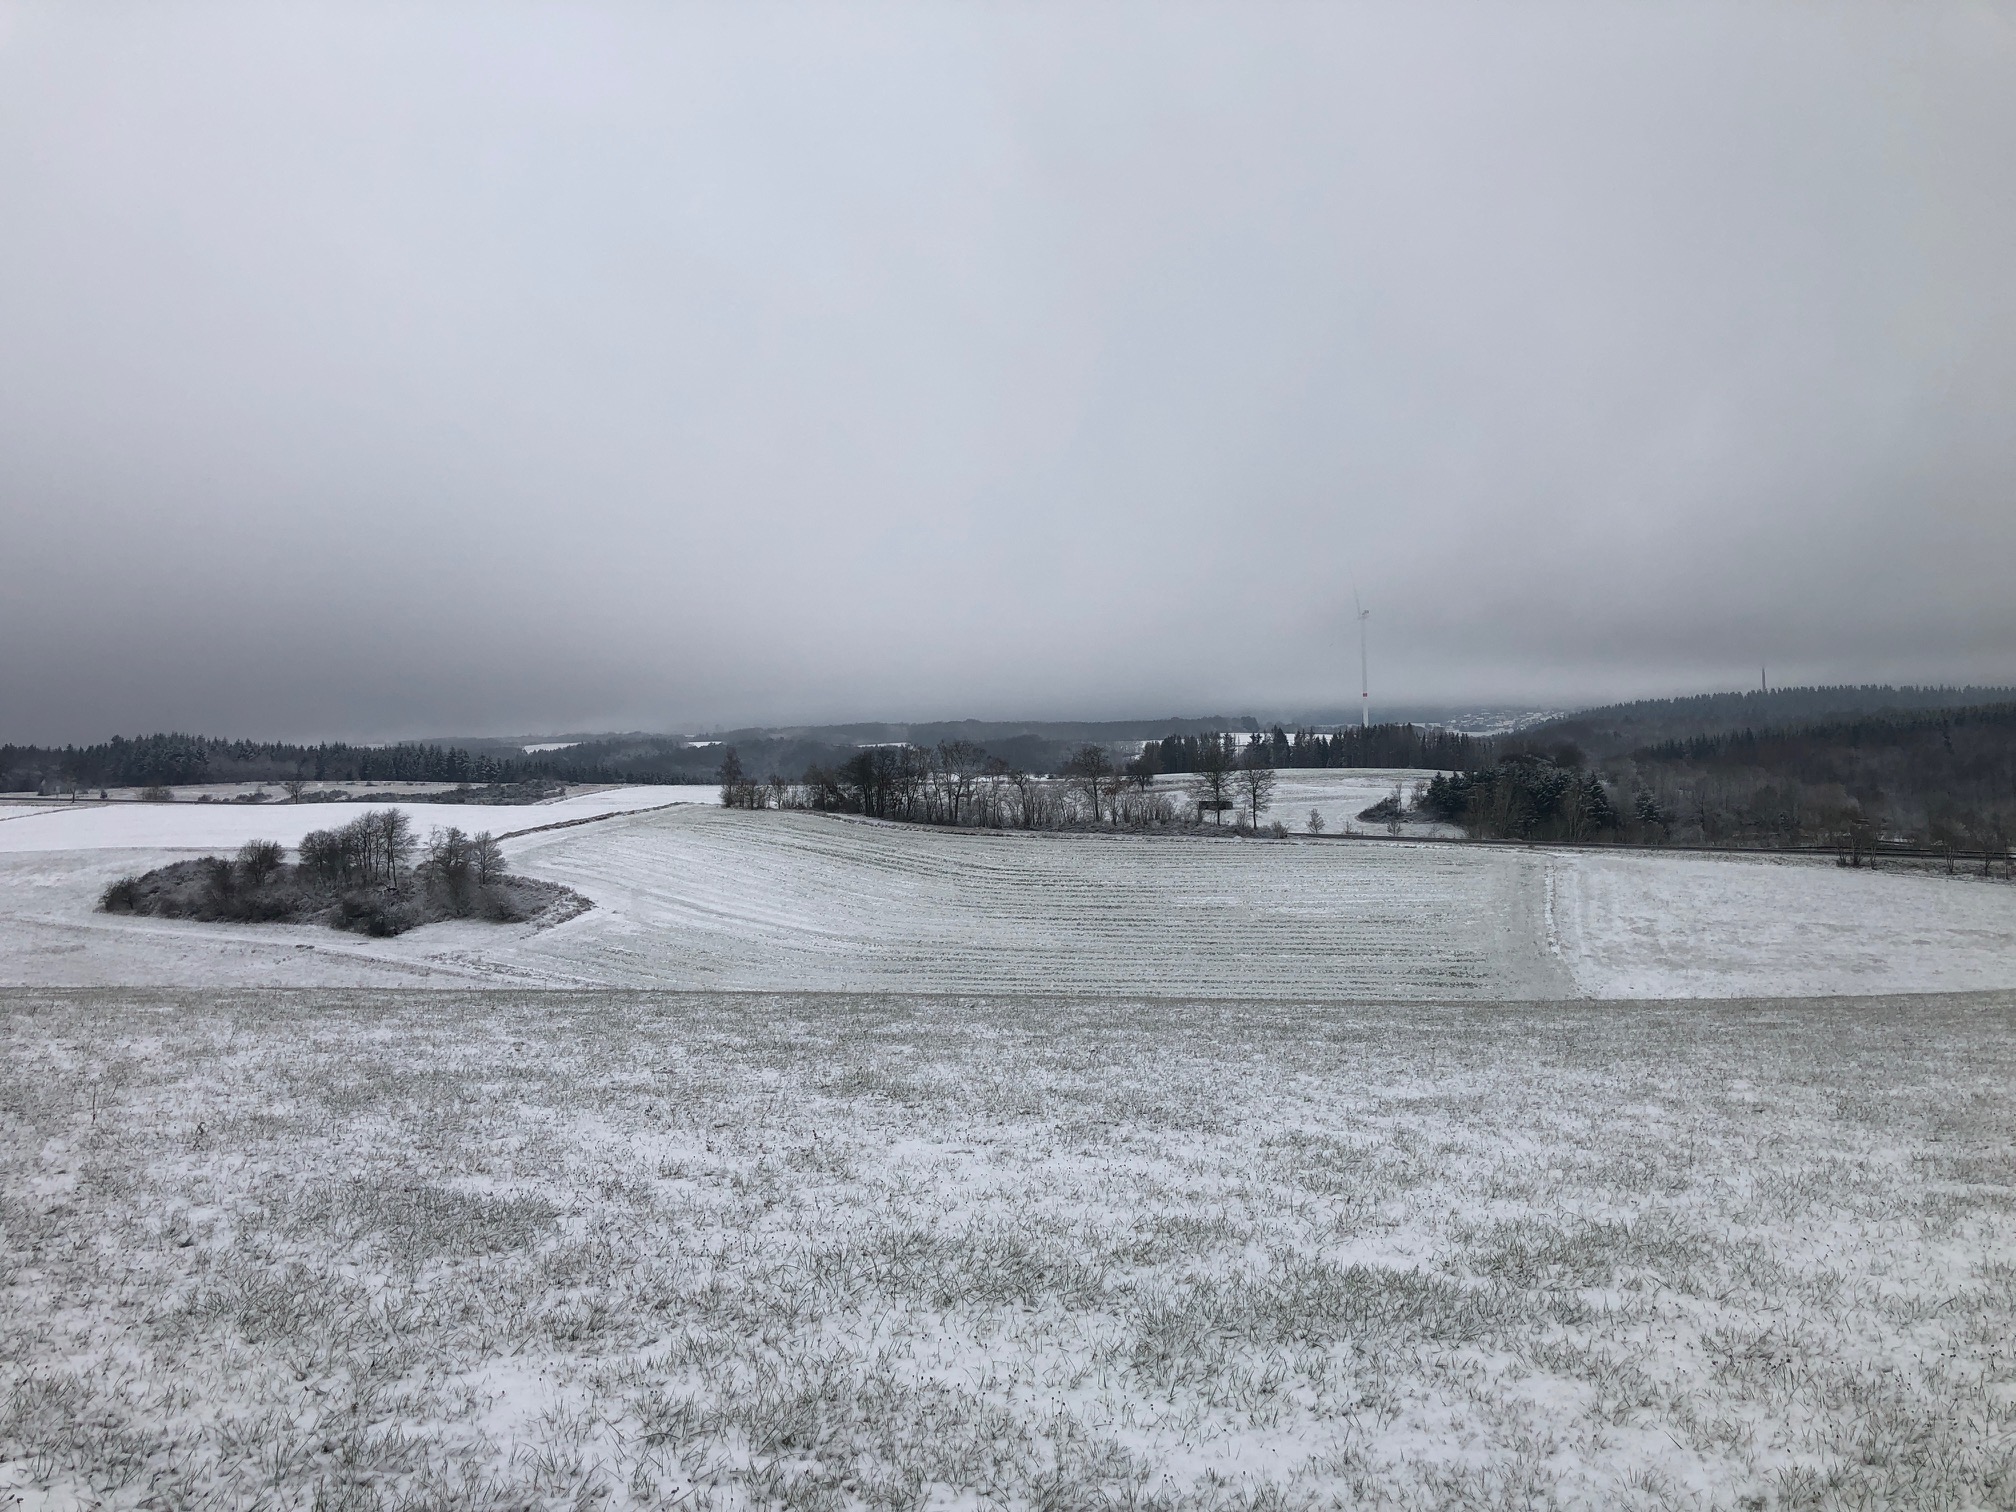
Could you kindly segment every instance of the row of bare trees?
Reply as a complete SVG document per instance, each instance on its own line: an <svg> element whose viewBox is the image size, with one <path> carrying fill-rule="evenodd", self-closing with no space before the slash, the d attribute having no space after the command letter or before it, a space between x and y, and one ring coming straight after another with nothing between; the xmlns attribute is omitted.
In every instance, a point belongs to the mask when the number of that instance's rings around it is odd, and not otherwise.
<svg viewBox="0 0 2016 1512"><path fill-rule="evenodd" d="M1209 811L1220 824L1228 811L1237 812L1256 829L1262 816L1271 806L1277 778L1265 747L1253 742L1241 748L1232 736L1194 736L1187 756L1192 774L1191 787L1200 817Z"/></svg>
<svg viewBox="0 0 2016 1512"><path fill-rule="evenodd" d="M791 808L858 813L875 818L964 827L1042 829L1086 827L1163 828L1206 822L1224 823L1228 812L1256 828L1271 805L1276 775L1265 762L1244 759L1235 737L1206 737L1198 771L1187 780L1187 791L1157 786L1153 760L1118 761L1107 747L1088 743L1075 750L1055 775L1038 775L1009 765L968 740L949 740L932 747L895 744L865 747L834 767L813 766L795 784L775 775L761 781L745 771L733 747L724 752L719 771L722 804L740 808Z"/></svg>
<svg viewBox="0 0 2016 1512"><path fill-rule="evenodd" d="M320 882L339 887L382 885L396 887L415 847L412 822L402 809L388 808L367 813L338 828L308 832L300 843L299 854L301 868Z"/></svg>
<svg viewBox="0 0 2016 1512"><path fill-rule="evenodd" d="M340 888L382 886L396 889L411 866L417 843L409 816L399 808L388 808L367 813L338 828L307 833L299 848L299 865L312 879ZM460 896L473 885L487 885L504 877L502 845L487 831L472 836L455 827L430 832L420 867L433 879Z"/></svg>

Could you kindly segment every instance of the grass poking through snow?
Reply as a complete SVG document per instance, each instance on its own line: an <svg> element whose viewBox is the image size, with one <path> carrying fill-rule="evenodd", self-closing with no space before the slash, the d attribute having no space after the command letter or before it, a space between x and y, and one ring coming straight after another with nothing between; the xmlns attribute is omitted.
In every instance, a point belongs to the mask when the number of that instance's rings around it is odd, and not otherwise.
<svg viewBox="0 0 2016 1512"><path fill-rule="evenodd" d="M2016 1504L2016 1124L2011 999L1449 1009L785 997L303 993L224 997L104 992L0 996L0 1503L126 1507L1951 1507Z"/></svg>

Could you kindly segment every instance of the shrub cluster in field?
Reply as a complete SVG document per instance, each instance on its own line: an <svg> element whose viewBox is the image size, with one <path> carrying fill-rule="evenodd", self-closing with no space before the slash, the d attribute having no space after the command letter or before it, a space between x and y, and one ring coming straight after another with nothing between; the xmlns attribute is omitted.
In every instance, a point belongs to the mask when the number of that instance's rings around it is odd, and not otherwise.
<svg viewBox="0 0 2016 1512"><path fill-rule="evenodd" d="M417 848L409 817L400 809L369 813L339 828L311 832L302 839L297 865L287 865L284 847L271 840L249 840L233 858L214 856L178 863L113 882L100 897L104 911L212 921L283 922L323 921L336 928L377 936L396 935L421 924L454 918L479 918L497 922L519 922L559 905L586 903L558 885L505 874L500 843L487 831L471 836L454 827L436 830Z"/></svg>

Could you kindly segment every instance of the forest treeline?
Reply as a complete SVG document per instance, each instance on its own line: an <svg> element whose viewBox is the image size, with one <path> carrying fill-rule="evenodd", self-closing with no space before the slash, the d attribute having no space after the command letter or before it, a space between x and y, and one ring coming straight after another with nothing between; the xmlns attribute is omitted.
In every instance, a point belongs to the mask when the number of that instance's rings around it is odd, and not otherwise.
<svg viewBox="0 0 2016 1512"><path fill-rule="evenodd" d="M1716 845L1846 844L1855 849L1879 849L1886 843L2002 855L2016 836L2016 700L1987 705L1880 712L1776 728L1730 730L1661 740L1604 763L1620 790L1631 794L1632 818L1650 837Z"/></svg>
<svg viewBox="0 0 2016 1512"><path fill-rule="evenodd" d="M1496 745L1490 738L1467 735L1438 727L1399 723L1357 727L1347 726L1331 734L1305 729L1290 733L1278 724L1263 732L1235 738L1240 762L1277 768L1389 768L1466 770L1492 762ZM1158 771L1172 774L1198 772L1206 744L1220 736L1172 734L1148 743L1141 756Z"/></svg>
<svg viewBox="0 0 2016 1512"><path fill-rule="evenodd" d="M1303 768L1384 768L1422 771L1417 814L1483 838L1726 846L1837 846L1854 859L1904 845L2002 857L2016 835L2016 696L1982 699L1983 689L1843 687L1653 700L1578 713L1509 737L1476 737L1428 725L1394 724L1326 731L1256 726L1208 731L1177 721L1146 743L1056 739L1066 727L997 726L1003 737L987 744L964 736L845 745L804 732L762 733L726 744L660 736L614 736L540 753L419 743L378 748L332 744L301 746L163 735L71 748L0 747L0 781L15 791L61 781L79 788L174 786L207 782L423 780L465 784L721 782L730 803L822 809L925 822L1031 828L1075 824L1152 826L1261 820L1269 809L1264 772Z"/></svg>
<svg viewBox="0 0 2016 1512"><path fill-rule="evenodd" d="M1495 740L1414 726L1165 736L1129 759L1088 743L1048 776L1032 773L966 741L926 748L900 743L858 751L833 766L812 766L799 778L757 777L728 746L720 773L724 801L737 806L833 810L922 823L1038 828L1091 825L1142 828L1228 822L1258 830L1272 806L1273 773L1286 769L1331 767L1421 770L1412 798L1358 816L1375 822L1420 818L1456 826L1475 838L1630 844L1834 848L1855 865L1893 848L1931 849L2006 865L2016 833L2016 702L1973 707L1902 708L1778 728L1745 728L1664 740L1598 759L1552 726Z"/></svg>
<svg viewBox="0 0 2016 1512"><path fill-rule="evenodd" d="M311 746L166 734L66 747L0 746L0 791L51 792L136 787L174 788L212 783L440 782L475 789L527 787L558 783L710 783L718 753L673 737L614 737L561 750L528 754L508 746L478 748L432 743L404 743L380 747L325 743ZM795 753L802 757L832 754L828 747L816 746Z"/></svg>
<svg viewBox="0 0 2016 1512"><path fill-rule="evenodd" d="M582 741L560 750L527 753L511 746L471 747L433 743L407 743L381 747L328 743L311 746L165 734L68 747L0 746L0 791L49 791L191 786L207 783L421 781L483 786L541 783L704 784L714 782L722 742L697 743L682 736L624 735ZM980 744L966 734L855 744L834 739L840 733L878 734L889 728L958 732L969 728L1004 730L984 748L1010 766L1038 774L1056 774L1083 744L1113 744L1105 738L1068 738L1068 732L1140 729L1120 722L1023 726L962 723L911 727L833 727L813 733L753 733L733 741L751 771L793 773L840 766L862 748L881 749L903 744L930 751L947 744ZM1427 765L1426 760L1342 758L1341 747L1326 760L1296 760L1293 764ZM1241 740L1259 730L1255 721L1220 721L1219 728L1238 728ZM1167 721L1179 741L1207 721Z"/></svg>
<svg viewBox="0 0 2016 1512"><path fill-rule="evenodd" d="M1559 721L1503 742L1490 766L1433 778L1422 791L1421 813L1480 837L1746 847L1835 848L1853 865L1892 849L1925 849L2005 864L2016 835L2016 701L1976 706L1904 707L1769 727L1727 727L1675 735L1611 754L1595 756L1571 738L1578 721ZM1658 727L1675 730L1675 721L1661 717Z"/></svg>
<svg viewBox="0 0 2016 1512"><path fill-rule="evenodd" d="M309 746L164 734L70 747L0 746L0 791L51 792L121 788L173 788L212 783L360 782L421 781L488 787L549 783L610 784L707 784L713 782L721 742L697 743L678 736L618 736L580 742L561 750L527 753L510 746L470 747L432 743L405 743L381 747L328 743ZM762 770L794 772L844 761L858 747L798 736L764 736L739 743L750 763ZM1069 756L1070 746L1044 737L1017 736L999 745L1004 758L1037 771L1051 771Z"/></svg>
<svg viewBox="0 0 2016 1512"><path fill-rule="evenodd" d="M1758 690L1647 700L1580 710L1526 730L1527 737L1544 741L1569 741L1596 758L1624 755L1662 742L1749 730L1786 729L1817 723L1838 723L1862 717L1969 708L2016 702L2016 687L1938 687L1871 685L1840 685Z"/></svg>
<svg viewBox="0 0 2016 1512"><path fill-rule="evenodd" d="M521 782L540 775L527 763L459 748L420 743L368 748L339 743L310 746L165 734L133 738L116 737L99 745L62 747L0 746L0 791L34 791L56 784L81 788L168 787L234 782L421 781L481 785Z"/></svg>

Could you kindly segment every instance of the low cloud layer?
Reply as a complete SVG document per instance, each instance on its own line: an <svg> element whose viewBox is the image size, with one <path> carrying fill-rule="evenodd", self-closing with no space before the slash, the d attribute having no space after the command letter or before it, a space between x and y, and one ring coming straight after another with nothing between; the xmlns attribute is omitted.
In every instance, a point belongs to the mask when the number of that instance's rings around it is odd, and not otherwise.
<svg viewBox="0 0 2016 1512"><path fill-rule="evenodd" d="M2016 680L2016 22L2006 8L1864 6L418 7L41 5L0 13L0 739L81 739L146 728L353 736L879 717L1114 714L1346 705L1357 689L1352 589L1372 607L1374 691L1391 702L1556 700L1782 680Z"/></svg>

